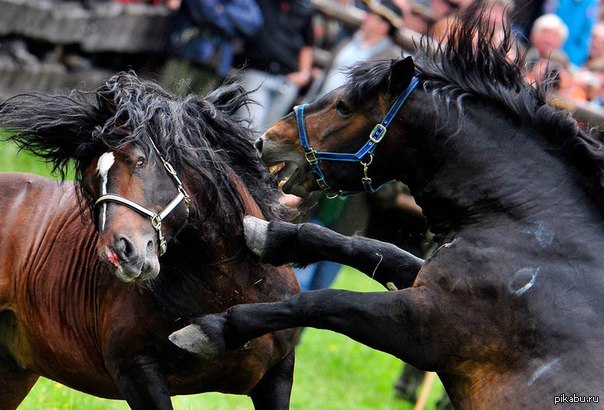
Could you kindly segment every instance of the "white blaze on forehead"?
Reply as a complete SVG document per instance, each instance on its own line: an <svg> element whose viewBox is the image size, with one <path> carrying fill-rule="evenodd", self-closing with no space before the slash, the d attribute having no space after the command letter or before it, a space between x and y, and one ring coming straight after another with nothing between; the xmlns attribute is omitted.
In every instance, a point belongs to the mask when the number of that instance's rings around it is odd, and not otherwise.
<svg viewBox="0 0 604 410"><path fill-rule="evenodd" d="M97 165L97 171L100 176L106 180L109 170L114 163L115 159L113 152L106 152L99 157Z"/></svg>
<svg viewBox="0 0 604 410"><path fill-rule="evenodd" d="M97 163L97 171L101 179L101 187L100 194L103 195L107 194L107 190L108 174L110 169L115 162L115 158L113 152L108 152L101 155ZM107 205L103 202L99 218L100 231L103 231L104 229L106 218L106 209Z"/></svg>

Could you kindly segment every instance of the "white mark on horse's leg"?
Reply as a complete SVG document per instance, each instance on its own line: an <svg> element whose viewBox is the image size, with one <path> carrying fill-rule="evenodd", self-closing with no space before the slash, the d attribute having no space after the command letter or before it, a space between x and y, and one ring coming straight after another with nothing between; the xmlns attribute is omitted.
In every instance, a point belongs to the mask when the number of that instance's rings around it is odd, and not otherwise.
<svg viewBox="0 0 604 410"><path fill-rule="evenodd" d="M97 163L97 171L101 179L101 188L100 195L104 195L107 194L108 173L115 161L114 153L108 152L101 155ZM106 219L106 209L107 205L103 202L99 218L100 231L104 230Z"/></svg>
<svg viewBox="0 0 604 410"><path fill-rule="evenodd" d="M513 277L508 286L509 291L516 296L521 296L531 289L534 285L536 281L539 270L539 268L530 267L526 267L519 270L515 273Z"/></svg>
<svg viewBox="0 0 604 410"><path fill-rule="evenodd" d="M531 386L533 384L541 377L546 373L550 371L559 364L560 360L558 357L557 359L556 359L545 364L539 367L533 374L530 381L529 380L528 386Z"/></svg>

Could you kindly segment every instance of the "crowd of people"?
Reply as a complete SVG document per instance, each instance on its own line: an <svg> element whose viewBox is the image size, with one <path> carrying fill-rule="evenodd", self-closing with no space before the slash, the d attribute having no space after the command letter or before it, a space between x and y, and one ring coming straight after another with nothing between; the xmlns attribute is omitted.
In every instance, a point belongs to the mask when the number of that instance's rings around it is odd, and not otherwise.
<svg viewBox="0 0 604 410"><path fill-rule="evenodd" d="M296 102L317 97L344 82L343 69L360 60L397 57L404 51L395 43L395 34L402 27L444 41L456 15L469 7L476 0L332 0L340 8L364 12L365 16L357 30L325 18L315 11L310 0L171 0L166 4L175 10L174 29L168 48L171 58L161 72L164 84L177 82L189 91L204 93L234 71L259 104L248 113L256 130L261 132L290 109ZM510 0L482 0L489 11L487 16L496 27L506 24L511 25L523 52L527 53L525 70L527 81L545 81L545 76L552 72L559 95L576 101L589 102L601 107L604 103L604 20L599 0L547 0L523 2ZM329 50L332 57L326 61L313 61L313 46Z"/></svg>

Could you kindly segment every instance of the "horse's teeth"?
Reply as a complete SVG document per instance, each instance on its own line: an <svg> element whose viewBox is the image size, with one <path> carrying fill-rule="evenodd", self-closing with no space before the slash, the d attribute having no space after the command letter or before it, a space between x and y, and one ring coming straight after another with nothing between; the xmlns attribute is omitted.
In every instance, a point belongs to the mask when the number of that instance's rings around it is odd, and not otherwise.
<svg viewBox="0 0 604 410"><path fill-rule="evenodd" d="M284 178L283 180L279 181L278 186L278 188L282 188L288 180L288 178Z"/></svg>
<svg viewBox="0 0 604 410"><path fill-rule="evenodd" d="M281 170L285 166L285 162L281 162L281 163L273 165L268 167L268 169L271 174L275 174Z"/></svg>

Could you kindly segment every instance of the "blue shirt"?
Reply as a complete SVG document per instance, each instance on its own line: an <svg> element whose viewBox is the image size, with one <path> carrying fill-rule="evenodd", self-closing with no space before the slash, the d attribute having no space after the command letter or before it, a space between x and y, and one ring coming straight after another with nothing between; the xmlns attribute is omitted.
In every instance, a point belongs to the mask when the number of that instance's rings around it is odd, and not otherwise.
<svg viewBox="0 0 604 410"><path fill-rule="evenodd" d="M549 12L557 14L569 28L569 35L563 47L563 51L567 54L571 63L577 66L582 66L586 60L588 56L593 27L597 20L598 16L599 0L548 0L544 7L545 12Z"/></svg>

